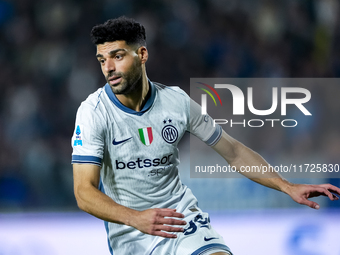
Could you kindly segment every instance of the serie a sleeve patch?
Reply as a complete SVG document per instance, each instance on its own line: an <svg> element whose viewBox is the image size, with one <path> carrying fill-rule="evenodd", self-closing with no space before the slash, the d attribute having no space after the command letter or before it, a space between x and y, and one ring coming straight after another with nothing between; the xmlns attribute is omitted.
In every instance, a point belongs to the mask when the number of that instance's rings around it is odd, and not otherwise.
<svg viewBox="0 0 340 255"><path fill-rule="evenodd" d="M75 130L73 146L83 146L82 134L83 126L81 125L77 125L76 129Z"/></svg>

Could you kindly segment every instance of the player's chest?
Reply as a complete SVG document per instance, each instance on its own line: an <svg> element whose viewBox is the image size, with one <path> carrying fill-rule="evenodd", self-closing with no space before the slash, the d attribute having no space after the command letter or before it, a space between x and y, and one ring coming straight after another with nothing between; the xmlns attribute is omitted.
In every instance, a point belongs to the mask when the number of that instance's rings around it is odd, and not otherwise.
<svg viewBox="0 0 340 255"><path fill-rule="evenodd" d="M116 117L110 121L107 136L107 146L109 146L109 150L114 151L115 155L124 157L128 157L129 153L138 154L152 153L158 155L170 153L176 148L179 141L186 130L187 121L183 113L179 113L167 111L157 112L151 115L151 114L140 116L129 116L125 115Z"/></svg>

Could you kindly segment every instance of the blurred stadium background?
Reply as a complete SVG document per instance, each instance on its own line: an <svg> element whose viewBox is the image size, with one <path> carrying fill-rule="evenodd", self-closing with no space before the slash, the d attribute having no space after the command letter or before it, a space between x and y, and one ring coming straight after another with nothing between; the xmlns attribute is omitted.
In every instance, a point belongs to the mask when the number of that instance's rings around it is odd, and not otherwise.
<svg viewBox="0 0 340 255"><path fill-rule="evenodd" d="M190 77L340 77L340 3L336 0L279 0L275 1L257 0L154 0L150 1L134 0L100 0L94 1L54 0L0 0L0 238L0 254L103 254L107 253L104 228L99 220L79 212L73 195L70 139L73 131L76 111L81 102L90 94L105 83L95 56L95 47L90 43L89 34L92 27L110 18L126 15L139 21L146 26L148 48L150 55L146 70L150 79L169 85L178 85L189 93ZM181 144L182 165L180 169L183 182L189 186L197 197L202 208L212 213L212 220L223 232L228 245L239 254L246 254L246 246L256 254L340 254L340 245L324 237L335 235L335 226L339 227L340 202L331 203L325 198L317 199L323 210L315 211L303 208L282 194L262 187L244 179L191 179L187 170L189 159L189 141L187 136ZM297 157L306 162L319 151L324 151L323 163L339 163L340 147L340 131L334 128L316 129L306 126L298 136L290 137L293 133L285 133L279 140L296 139L296 146L292 147L284 143L279 145L280 150L275 151L273 146L262 141L260 136L242 141L271 160L271 155L285 151L284 157ZM322 117L333 123L333 127L339 127L340 88L327 94L328 101L318 102L328 114ZM339 179L309 179L300 181L312 183L327 182L340 186ZM30 251L20 247L29 243L33 247ZM57 231L47 231L46 224ZM235 240L235 248L227 240ZM97 253L86 247L95 247ZM246 236L256 243L247 242ZM318 249L310 249L311 245L316 245ZM59 240L55 246L51 240Z"/></svg>

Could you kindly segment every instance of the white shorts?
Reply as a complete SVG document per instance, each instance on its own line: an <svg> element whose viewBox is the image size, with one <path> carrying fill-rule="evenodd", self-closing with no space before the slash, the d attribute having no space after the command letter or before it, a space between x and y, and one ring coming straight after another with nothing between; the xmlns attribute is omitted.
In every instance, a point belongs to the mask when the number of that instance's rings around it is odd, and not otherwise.
<svg viewBox="0 0 340 255"><path fill-rule="evenodd" d="M160 255L158 254L167 255L206 255L211 254L217 252L225 252L231 255L232 254L228 246L225 245L224 241L222 236L220 235L211 227L208 213L205 213L196 207L190 209L195 210L183 219L187 221L187 225L183 228L185 229L183 233L176 233L178 238L174 239L165 239L158 243L154 248L149 255Z"/></svg>
<svg viewBox="0 0 340 255"><path fill-rule="evenodd" d="M225 244L222 237L211 227L210 222L209 215L197 207L197 199L192 193L190 189L185 187L185 189L179 201L175 204L164 204L158 208L169 208L176 209L176 212L183 213L185 217L184 219L188 224L184 226L185 232L176 232L177 238L173 239L165 238L158 236L147 235L129 226L110 223L112 229L116 228L121 233L110 239L111 242L114 242L115 246L113 251L109 242L110 251L112 255L120 254L129 255L133 255L137 254L144 255L206 255L217 252L228 252L232 254L229 249ZM108 225L106 222L106 226L108 230Z"/></svg>

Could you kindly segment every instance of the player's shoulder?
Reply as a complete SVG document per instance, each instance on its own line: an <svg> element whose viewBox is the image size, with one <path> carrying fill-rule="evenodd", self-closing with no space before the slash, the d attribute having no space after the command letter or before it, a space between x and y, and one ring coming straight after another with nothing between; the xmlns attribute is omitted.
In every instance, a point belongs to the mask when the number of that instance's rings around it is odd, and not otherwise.
<svg viewBox="0 0 340 255"><path fill-rule="evenodd" d="M187 99L188 97L187 93L184 90L177 86L168 86L157 82L153 82L153 83L158 91L162 94L169 94L173 96L179 96L180 98Z"/></svg>
<svg viewBox="0 0 340 255"><path fill-rule="evenodd" d="M105 102L104 95L104 89L103 87L98 89L87 97L80 105L77 111L77 119L87 120L88 121L89 120L97 122L102 122L105 118L105 107L103 104L104 100Z"/></svg>
<svg viewBox="0 0 340 255"><path fill-rule="evenodd" d="M105 88L101 87L94 92L89 95L80 105L79 109L81 109L91 111L96 111L102 102L103 100L104 89Z"/></svg>

